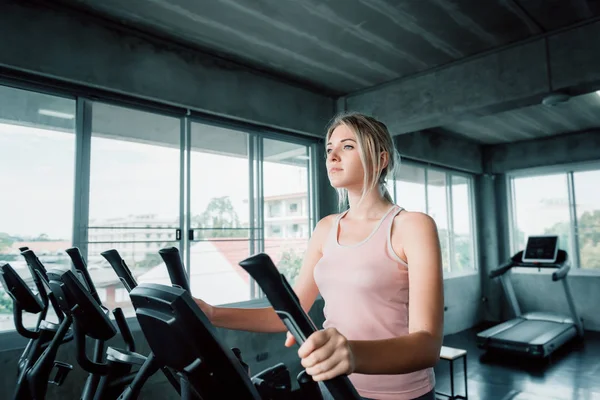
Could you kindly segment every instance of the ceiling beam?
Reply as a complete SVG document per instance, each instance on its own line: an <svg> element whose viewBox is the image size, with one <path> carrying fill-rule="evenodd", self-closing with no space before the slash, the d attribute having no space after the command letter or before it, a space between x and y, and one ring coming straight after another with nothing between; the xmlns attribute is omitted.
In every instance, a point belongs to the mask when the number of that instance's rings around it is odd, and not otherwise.
<svg viewBox="0 0 600 400"><path fill-rule="evenodd" d="M476 116L481 116L540 103L544 96L553 91L564 91L574 95L589 92L600 89L600 54L596 38L600 36L600 20L596 20L540 35L529 40L463 60L446 66L394 81L369 90L353 93L345 98L346 110L363 112L380 118L387 124L393 134L402 134L440 126Z"/></svg>

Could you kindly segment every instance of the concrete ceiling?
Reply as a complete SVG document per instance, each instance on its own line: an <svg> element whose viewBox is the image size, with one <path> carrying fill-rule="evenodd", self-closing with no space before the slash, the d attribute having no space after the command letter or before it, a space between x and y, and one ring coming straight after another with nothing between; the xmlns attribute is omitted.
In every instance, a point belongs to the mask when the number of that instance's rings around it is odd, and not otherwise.
<svg viewBox="0 0 600 400"><path fill-rule="evenodd" d="M350 96L438 70L481 55L582 22L598 19L600 15L600 0L420 0L209 0L61 0L61 3L150 34L181 43L264 71L332 96ZM466 119L443 121L424 128L467 137L481 143L499 143L536 138L598 127L600 110L596 97L588 95L551 108L530 103L515 103L512 110L481 113ZM395 134L408 133L408 127L394 129Z"/></svg>

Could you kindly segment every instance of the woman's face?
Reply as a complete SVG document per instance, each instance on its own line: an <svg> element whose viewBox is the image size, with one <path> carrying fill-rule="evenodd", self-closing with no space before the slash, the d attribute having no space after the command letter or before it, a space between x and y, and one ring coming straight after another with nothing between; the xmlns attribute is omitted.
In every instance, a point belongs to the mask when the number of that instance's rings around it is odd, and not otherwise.
<svg viewBox="0 0 600 400"><path fill-rule="evenodd" d="M349 189L351 188L358 189L363 185L364 173L364 169L360 157L355 134L351 129L342 124L335 128L326 146L326 166L330 182L333 187L337 189L344 188Z"/></svg>

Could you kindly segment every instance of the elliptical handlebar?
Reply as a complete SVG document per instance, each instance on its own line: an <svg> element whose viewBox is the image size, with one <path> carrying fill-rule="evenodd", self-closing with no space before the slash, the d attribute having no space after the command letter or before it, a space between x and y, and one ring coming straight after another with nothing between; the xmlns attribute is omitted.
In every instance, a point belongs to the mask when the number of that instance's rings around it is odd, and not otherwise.
<svg viewBox="0 0 600 400"><path fill-rule="evenodd" d="M173 285L176 285L187 291L191 293L189 284L189 280L185 271L185 269L180 256L179 250L175 247L170 247L161 249L158 252L161 257L165 263L170 277L170 279Z"/></svg>
<svg viewBox="0 0 600 400"><path fill-rule="evenodd" d="M129 292L138 285L129 268L116 249L111 249L100 253L109 263L113 269L128 292Z"/></svg>
<svg viewBox="0 0 600 400"><path fill-rule="evenodd" d="M295 338L300 346L317 328L303 310L295 293L283 275L281 275L267 254L261 253L241 261L239 265L254 278L264 292L275 311ZM353 399L357 400L361 398L347 376L339 376L323 382L335 399Z"/></svg>
<svg viewBox="0 0 600 400"><path fill-rule="evenodd" d="M65 252L69 255L76 270L82 277L91 295L98 304L103 304L98 294L94 284L90 276L88 271L87 266L79 250L76 246L65 250Z"/></svg>
<svg viewBox="0 0 600 400"><path fill-rule="evenodd" d="M32 276L32 278L37 289L40 297L45 306L47 306L49 299L44 286L42 282L42 279L48 280L47 274L45 268L41 263L38 258L33 251L28 248L24 248L27 250L22 251L21 254L24 258Z"/></svg>

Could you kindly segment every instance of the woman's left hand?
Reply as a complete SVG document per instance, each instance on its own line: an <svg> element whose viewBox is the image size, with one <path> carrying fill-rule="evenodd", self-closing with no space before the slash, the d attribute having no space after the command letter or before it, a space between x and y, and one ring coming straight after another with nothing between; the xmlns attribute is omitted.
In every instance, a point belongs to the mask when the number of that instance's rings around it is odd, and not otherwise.
<svg viewBox="0 0 600 400"><path fill-rule="evenodd" d="M302 365L310 376L311 375L314 381L321 381L328 380L340 375L348 375L354 372L355 366L354 356L350 345L347 339L335 328L330 328L318 331L311 334L298 350Z"/></svg>

